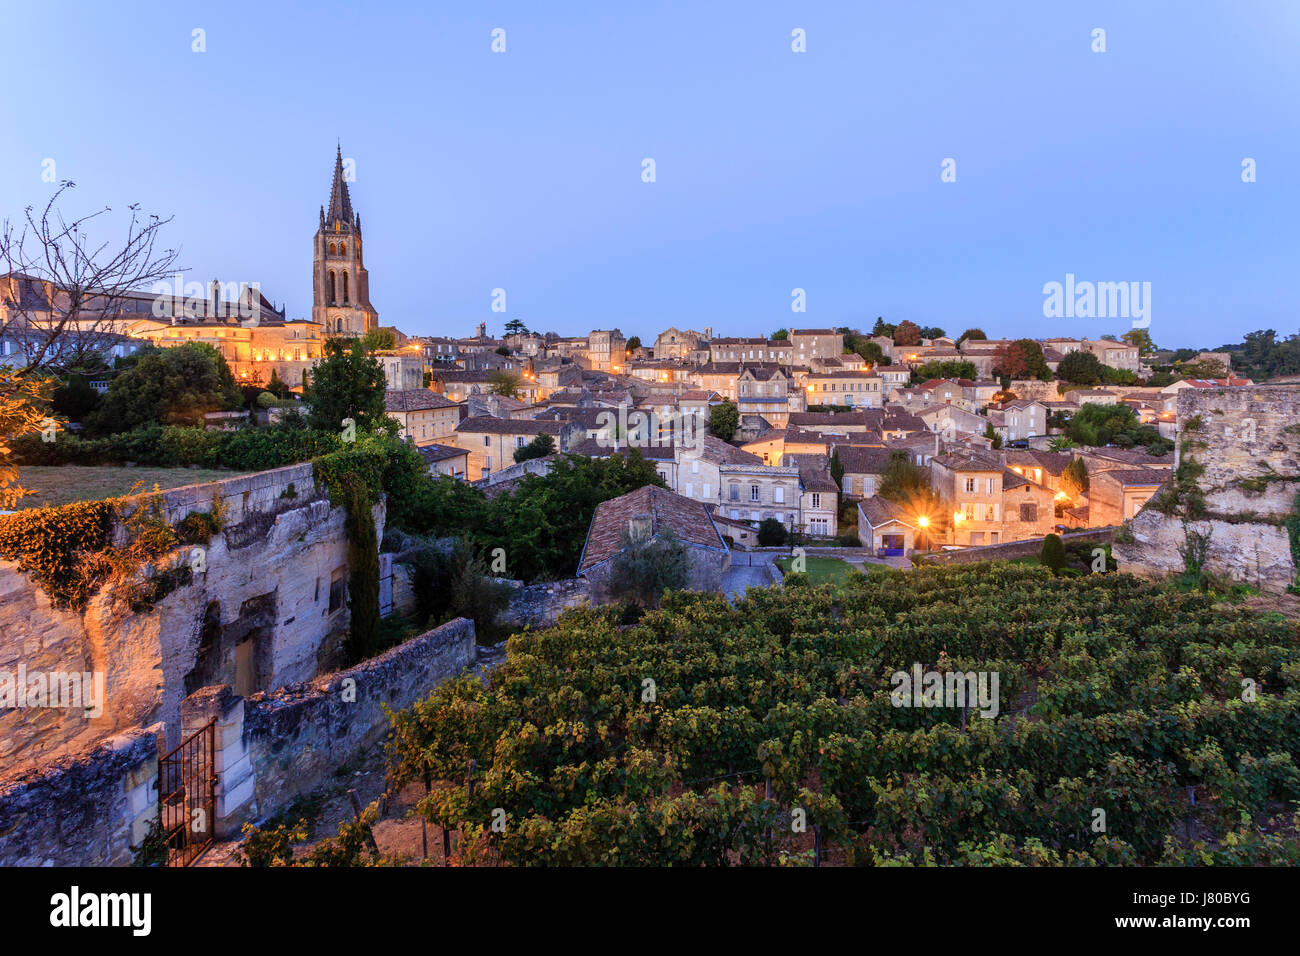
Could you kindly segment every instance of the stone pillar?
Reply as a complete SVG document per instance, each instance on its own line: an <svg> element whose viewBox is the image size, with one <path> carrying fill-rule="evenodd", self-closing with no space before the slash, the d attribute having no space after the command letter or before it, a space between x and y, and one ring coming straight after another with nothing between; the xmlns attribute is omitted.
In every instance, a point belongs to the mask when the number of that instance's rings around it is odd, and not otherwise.
<svg viewBox="0 0 1300 956"><path fill-rule="evenodd" d="M255 780L250 756L243 738L244 698L235 695L229 686L223 684L202 688L182 701L182 735L189 736L215 718L214 739L214 772L217 777L215 834L219 839L237 835L250 809L244 806L253 798Z"/></svg>

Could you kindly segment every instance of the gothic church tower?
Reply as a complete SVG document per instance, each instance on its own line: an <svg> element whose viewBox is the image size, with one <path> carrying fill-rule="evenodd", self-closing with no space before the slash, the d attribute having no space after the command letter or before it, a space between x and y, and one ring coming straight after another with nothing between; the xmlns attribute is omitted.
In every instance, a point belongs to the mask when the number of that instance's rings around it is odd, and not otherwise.
<svg viewBox="0 0 1300 956"><path fill-rule="evenodd" d="M329 206L321 208L319 227L314 239L312 320L323 325L326 336L359 336L378 326L377 314L369 299L368 272L363 264L361 223L359 215L354 214L345 177L340 145L338 149Z"/></svg>

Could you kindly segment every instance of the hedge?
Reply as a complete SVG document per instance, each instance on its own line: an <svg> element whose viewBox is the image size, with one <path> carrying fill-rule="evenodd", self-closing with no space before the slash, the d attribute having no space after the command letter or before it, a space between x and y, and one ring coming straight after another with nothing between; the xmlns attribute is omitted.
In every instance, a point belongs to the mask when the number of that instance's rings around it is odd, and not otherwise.
<svg viewBox="0 0 1300 956"><path fill-rule="evenodd" d="M155 425L98 438L87 438L61 433L55 442L44 442L39 434L29 434L14 439L12 446L20 463L28 466L53 465L117 465L129 463L143 466L225 468L244 471L263 470L306 461L342 448L342 438L336 433L284 426L250 427L234 431L218 431L192 427Z"/></svg>

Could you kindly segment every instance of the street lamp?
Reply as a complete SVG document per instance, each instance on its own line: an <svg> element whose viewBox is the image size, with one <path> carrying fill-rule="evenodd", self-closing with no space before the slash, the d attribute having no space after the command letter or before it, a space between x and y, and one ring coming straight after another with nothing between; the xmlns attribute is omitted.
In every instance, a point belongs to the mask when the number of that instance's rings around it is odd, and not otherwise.
<svg viewBox="0 0 1300 956"><path fill-rule="evenodd" d="M922 532L923 540L925 546L920 550L928 551L928 534L926 530L929 527L930 521L927 515L920 515L918 518L918 525Z"/></svg>

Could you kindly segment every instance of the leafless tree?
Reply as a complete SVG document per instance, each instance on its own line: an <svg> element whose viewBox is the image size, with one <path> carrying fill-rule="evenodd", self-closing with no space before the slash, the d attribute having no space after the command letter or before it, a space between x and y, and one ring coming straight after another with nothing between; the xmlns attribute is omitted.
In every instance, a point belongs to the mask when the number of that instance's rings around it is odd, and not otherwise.
<svg viewBox="0 0 1300 956"><path fill-rule="evenodd" d="M27 206L20 221L4 220L0 234L0 337L19 344L12 361L0 357L0 363L11 366L0 384L0 399L5 397L3 382L98 365L113 343L123 317L139 314L152 285L176 273L177 250L156 248L160 231L171 219L139 215L139 204L129 206L131 214L124 242L92 241L86 225L112 211L108 207L67 220L59 207L60 199L76 184L64 180L38 214L35 206Z"/></svg>

